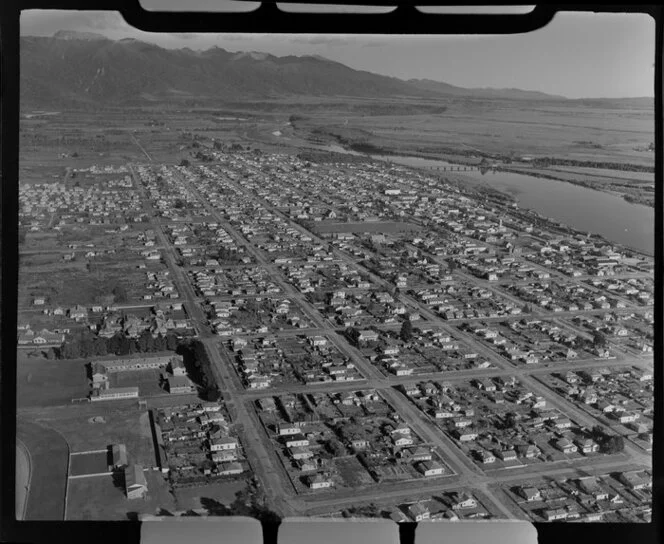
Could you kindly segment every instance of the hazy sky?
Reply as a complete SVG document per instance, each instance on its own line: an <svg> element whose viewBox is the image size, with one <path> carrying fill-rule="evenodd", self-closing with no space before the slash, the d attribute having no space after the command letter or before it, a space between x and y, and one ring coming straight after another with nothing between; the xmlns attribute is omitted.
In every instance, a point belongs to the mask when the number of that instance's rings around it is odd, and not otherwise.
<svg viewBox="0 0 664 544"><path fill-rule="evenodd" d="M132 37L170 48L206 49L215 45L230 51L265 51L279 56L317 54L358 69L403 78L427 78L465 87L513 87L563 95L572 98L654 96L654 59L655 23L649 16L638 14L565 13L557 15L549 25L531 33L515 35L462 36L316 35L216 34L165 34L141 32L128 25L117 12L33 11L22 12L21 34L49 36L61 29L98 32L114 39ZM146 8L161 9L171 0L143 0ZM202 10L212 0L195 0Z"/></svg>

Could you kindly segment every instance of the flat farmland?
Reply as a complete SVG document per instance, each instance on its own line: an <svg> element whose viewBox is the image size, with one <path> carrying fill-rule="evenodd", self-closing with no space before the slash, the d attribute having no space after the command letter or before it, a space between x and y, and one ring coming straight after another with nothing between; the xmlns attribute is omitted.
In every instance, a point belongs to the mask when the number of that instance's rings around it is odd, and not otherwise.
<svg viewBox="0 0 664 544"><path fill-rule="evenodd" d="M112 461L109 457L109 451L99 451L101 452L74 454L70 455L70 476L88 475L109 472L108 468Z"/></svg>
<svg viewBox="0 0 664 544"><path fill-rule="evenodd" d="M307 112L306 118L296 123L296 136L305 138L317 128L317 138L329 134L331 141L339 137L347 141L367 143L384 150L391 150L404 154L415 153L434 154L441 158L441 154L468 156L477 151L495 154L538 154L546 156L562 156L572 159L654 165L654 152L640 150L654 140L653 100L635 100L629 104L618 101L594 101L590 103L574 100L553 102L453 98L434 101L418 101L422 104L445 106L445 112L407 115L359 115L348 111L348 106L329 105L327 111ZM370 105L372 101L357 100L357 104ZM343 119L339 120L339 108L345 109ZM378 106L387 101L373 101Z"/></svg>
<svg viewBox="0 0 664 544"><path fill-rule="evenodd" d="M136 159L136 149L129 137L133 123L139 123L138 116L129 116L122 113L105 112L101 114L68 111L53 116L30 119L21 119L20 145L22 182L24 178L30 179L30 168L35 164L46 164L54 169L58 167L71 166L78 168L87 168L90 164L115 165Z"/></svg>
<svg viewBox="0 0 664 544"><path fill-rule="evenodd" d="M19 255L19 269L25 268L29 268L33 271L35 267L52 266L58 266L62 264L62 256L65 252L49 252L46 250L34 250L34 252Z"/></svg>
<svg viewBox="0 0 664 544"><path fill-rule="evenodd" d="M139 410L135 402L107 401L64 407L55 407L47 412L34 410L30 410L34 422L50 427L59 432L69 444L72 452L81 452L107 449L110 445L122 443L126 445L129 461L149 467L155 465L155 454L148 414L145 410ZM91 418L101 416L106 423L91 422Z"/></svg>
<svg viewBox="0 0 664 544"><path fill-rule="evenodd" d="M124 520L131 519L137 514L155 514L162 508L172 512L175 508L175 500L169 489L168 485L161 473L155 471L145 470L145 476L147 481L148 493L145 499L127 500L124 487L124 478L122 473L115 475L70 479L67 503L67 520Z"/></svg>
<svg viewBox="0 0 664 544"><path fill-rule="evenodd" d="M59 405L70 405L72 399L86 397L91 389L87 378L84 360L48 360L41 358L28 358L23 352L19 351L17 357L17 395L18 407L43 407Z"/></svg>

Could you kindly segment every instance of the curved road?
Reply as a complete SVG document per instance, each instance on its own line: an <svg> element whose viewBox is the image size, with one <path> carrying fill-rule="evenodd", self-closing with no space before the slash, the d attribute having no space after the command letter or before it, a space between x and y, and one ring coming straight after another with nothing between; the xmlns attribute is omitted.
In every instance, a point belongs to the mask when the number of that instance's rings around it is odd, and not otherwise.
<svg viewBox="0 0 664 544"><path fill-rule="evenodd" d="M30 453L25 445L21 440L17 438L16 445L16 482L15 511L17 520L24 520L30 488L30 484L32 475L32 465Z"/></svg>

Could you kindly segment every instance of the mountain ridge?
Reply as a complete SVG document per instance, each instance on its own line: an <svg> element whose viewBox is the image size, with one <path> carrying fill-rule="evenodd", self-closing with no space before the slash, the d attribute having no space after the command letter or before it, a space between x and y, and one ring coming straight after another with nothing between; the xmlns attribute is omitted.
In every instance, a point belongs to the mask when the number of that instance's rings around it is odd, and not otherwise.
<svg viewBox="0 0 664 544"><path fill-rule="evenodd" d="M401 79L354 68L318 55L297 55L276 56L266 52L250 51L231 52L217 46L204 50L170 49L132 38L112 40L100 34L72 31L57 31L53 37L21 36L21 72L22 100L28 103L56 102L123 103L148 102L177 96L205 100L267 99L291 96L341 96L375 98L414 98L429 99L462 98L562 101L578 100L541 92L520 89L466 88L430 79Z"/></svg>

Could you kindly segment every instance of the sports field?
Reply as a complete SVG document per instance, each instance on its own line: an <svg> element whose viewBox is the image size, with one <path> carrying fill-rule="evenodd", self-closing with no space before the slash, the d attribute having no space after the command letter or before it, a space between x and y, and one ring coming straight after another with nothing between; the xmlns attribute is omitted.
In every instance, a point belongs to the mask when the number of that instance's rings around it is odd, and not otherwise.
<svg viewBox="0 0 664 544"><path fill-rule="evenodd" d="M20 418L17 422L17 438L25 445L30 456L30 485L28 493L24 520L62 520L64 515L64 508L67 478L69 447L62 435L51 429Z"/></svg>
<svg viewBox="0 0 664 544"><path fill-rule="evenodd" d="M110 401L106 403L94 403L80 406L60 407L34 417L38 422L48 425L62 434L69 444L72 452L85 452L105 449L114 444L126 444L129 462L141 464L147 467L155 465L155 455L147 411L137 409L135 405L119 406ZM96 416L103 416L105 423L94 423L91 419Z"/></svg>
<svg viewBox="0 0 664 544"><path fill-rule="evenodd" d="M72 398L83 398L88 395L90 388L85 367L85 360L53 360L29 358L19 351L17 358L17 399L19 408L37 406L45 406L70 405Z"/></svg>
<svg viewBox="0 0 664 544"><path fill-rule="evenodd" d="M108 451L100 451L98 452L75 454L71 455L70 460L70 476L78 476L103 473L108 472L109 460L109 456Z"/></svg>
<svg viewBox="0 0 664 544"><path fill-rule="evenodd" d="M138 514L156 514L162 508L170 512L175 511L175 500L169 489L168 484L162 474L156 471L146 470L145 474L147 482L148 492L146 499L127 499L124 488L124 478L120 475L95 476L71 479L69 483L69 488L67 506L67 520L127 520Z"/></svg>

